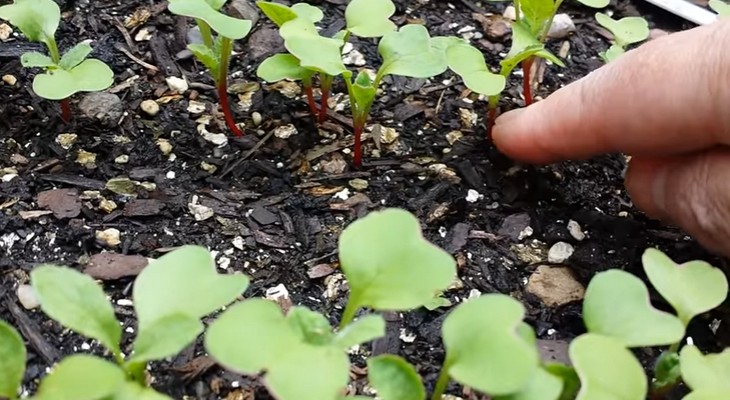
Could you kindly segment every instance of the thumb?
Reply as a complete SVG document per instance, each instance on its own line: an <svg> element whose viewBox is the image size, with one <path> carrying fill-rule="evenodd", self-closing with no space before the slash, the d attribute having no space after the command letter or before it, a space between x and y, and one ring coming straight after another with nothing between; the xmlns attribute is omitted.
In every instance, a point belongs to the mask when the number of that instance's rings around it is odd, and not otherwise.
<svg viewBox="0 0 730 400"><path fill-rule="evenodd" d="M638 156L630 160L626 178L626 186L635 205L651 216L674 224L682 228L707 248L725 256L730 256L730 148L716 148L710 150L688 155L654 158Z"/></svg>

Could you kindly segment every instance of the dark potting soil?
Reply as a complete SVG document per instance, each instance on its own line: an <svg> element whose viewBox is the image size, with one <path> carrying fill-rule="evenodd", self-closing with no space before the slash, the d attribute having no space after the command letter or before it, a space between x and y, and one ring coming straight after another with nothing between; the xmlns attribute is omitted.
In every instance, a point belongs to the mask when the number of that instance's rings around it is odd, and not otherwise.
<svg viewBox="0 0 730 400"><path fill-rule="evenodd" d="M111 91L121 99L121 111L100 121L79 111L82 94L74 98L74 119L68 126L60 121L58 105L32 95L33 71L21 68L18 58L23 51L41 48L19 39L0 43L0 76L11 75L18 79L16 85L0 84L0 167L18 176L0 181L0 317L21 329L30 350L24 387L32 392L49 367L64 355L79 352L104 353L97 343L68 332L38 311L21 307L15 291L36 264L50 262L85 269L92 257L106 251L156 258L178 245L199 244L216 251L218 265L230 272L241 271L253 278L246 297L266 295L267 289L283 284L292 303L307 305L336 321L347 298L346 286L337 268L337 236L348 223L380 207L403 207L419 217L427 238L452 253L458 261L460 284L445 294L454 304L474 293L505 292L523 301L528 311L527 319L541 339L568 340L583 332L579 302L550 308L525 290L525 282L538 265L546 264L546 250L559 240L572 244L576 252L564 263L584 286L599 271L617 267L641 276L640 256L646 247L657 247L678 261L702 259L724 267L724 261L707 253L680 230L647 218L633 206L622 185L625 156L613 155L540 167L515 164L485 140L485 105L448 73L431 80L388 78L369 122L393 142L377 145L367 139L364 167L358 170L351 168L351 123L347 109L330 112L329 122L316 127L301 96L289 95L298 85L261 83L254 73L261 60L284 49L274 27L261 15L248 39L237 42L231 68L231 98L237 121L245 123L246 136L219 145L205 139L200 132L227 133L210 76L183 51L191 21L169 15L164 2L66 1L58 41L63 50L86 38L94 40L94 56L110 64L117 75ZM206 357L200 341L170 361L154 363L150 371L155 388L176 398L269 399L259 380L224 371ZM480 15L501 14L506 4L469 1L401 1L397 1L396 23L425 23L433 35L470 35L493 67L509 48L509 32L485 32ZM365 351L399 353L415 365L430 389L444 355L438 332L448 308L389 316L388 336L354 357L353 376L362 387ZM602 65L596 54L609 46L592 17L594 11L570 3L566 7L578 30L565 39L552 41L549 48L557 53L569 46L565 70L549 65L540 74L537 95L544 97ZM128 351L136 324L129 300L135 267L125 275L99 274L125 328L124 346ZM730 342L722 310L696 320L689 333L704 350L716 351ZM620 1L611 5L617 16L642 15L656 28L672 32L691 25L640 1ZM325 11L325 33L341 29L345 0L312 1ZM134 196L120 195L104 187L108 180L122 176L147 185L134 187ZM520 77L514 75L501 105L504 110L522 106ZM372 69L378 66L376 41L354 39L353 43ZM170 92L164 78L185 76L191 88L181 96ZM119 244L103 243L95 235L112 227L120 232ZM157 99L161 110L154 118L139 110L141 101ZM566 228L570 220L577 222L587 237L577 241ZM234 8L250 18L254 1L236 0ZM343 83L335 81L333 103L342 104ZM660 350L651 349L639 352L647 367ZM215 215L198 222L192 203ZM58 134L77 134L76 142L64 148ZM480 398L452 384L450 392L466 398ZM94 153L95 161L78 162L79 151ZM352 179L366 180L368 188L355 190ZM260 125L253 124L253 112L261 115Z"/></svg>

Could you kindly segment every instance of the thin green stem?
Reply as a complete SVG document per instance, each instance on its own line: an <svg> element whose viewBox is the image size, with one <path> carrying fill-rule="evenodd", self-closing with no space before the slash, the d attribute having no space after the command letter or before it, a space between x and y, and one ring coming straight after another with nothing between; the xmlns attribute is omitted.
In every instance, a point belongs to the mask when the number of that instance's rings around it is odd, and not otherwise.
<svg viewBox="0 0 730 400"><path fill-rule="evenodd" d="M141 362L136 362L134 363L127 363L124 368L126 371L129 377L142 386L146 386L146 377L145 372L147 363Z"/></svg>
<svg viewBox="0 0 730 400"><path fill-rule="evenodd" d="M52 60L55 64L59 64L61 59L60 53L56 42L55 37L51 36L46 38L46 44L50 55Z"/></svg>
<svg viewBox="0 0 730 400"><path fill-rule="evenodd" d="M210 27L207 22L206 22L201 19L196 19L196 22L199 28L203 42L207 47L213 50L214 48L214 41L212 31Z"/></svg>
<svg viewBox="0 0 730 400"><path fill-rule="evenodd" d="M513 0L513 2L515 10L515 21L520 21L520 1L518 0Z"/></svg>
<svg viewBox="0 0 730 400"><path fill-rule="evenodd" d="M450 380L449 370L450 368L450 364L446 359L442 366L439 376L435 385L431 400L440 400L445 392L447 387Z"/></svg>
<svg viewBox="0 0 730 400"><path fill-rule="evenodd" d="M343 312L338 329L341 331L348 325L352 322L359 307L356 302L352 301L352 298L350 298Z"/></svg>
<svg viewBox="0 0 730 400"><path fill-rule="evenodd" d="M541 43L545 43L556 14L563 1L564 0L556 0L556 2L551 16L546 26L543 27L543 31L539 38Z"/></svg>
<svg viewBox="0 0 730 400"><path fill-rule="evenodd" d="M676 342L678 343L674 343L669 347L668 352L672 353L676 353L678 351L680 344L680 342Z"/></svg>

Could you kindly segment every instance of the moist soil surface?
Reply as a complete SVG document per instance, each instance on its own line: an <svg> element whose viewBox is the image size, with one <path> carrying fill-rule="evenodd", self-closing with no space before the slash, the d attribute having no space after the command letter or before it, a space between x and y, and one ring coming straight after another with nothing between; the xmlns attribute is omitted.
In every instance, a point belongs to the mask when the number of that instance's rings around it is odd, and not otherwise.
<svg viewBox="0 0 730 400"><path fill-rule="evenodd" d="M283 284L291 303L312 307L337 322L348 292L337 264L337 238L344 227L357 218L382 207L402 207L420 219L426 237L453 254L458 263L459 282L444 295L454 304L478 293L507 293L522 301L540 340L568 340L584 332L579 301L550 307L525 287L535 268L548 264L547 250L558 241L572 244L575 253L563 262L583 286L599 271L617 267L641 276L640 256L647 247L658 247L677 261L701 259L723 267L725 262L706 252L680 230L651 219L634 208L621 182L627 158L618 154L545 166L519 165L501 154L485 138L485 105L449 73L432 80L388 78L367 126L375 128L365 143L364 167L355 170L351 165L352 127L341 81L336 81L328 123L315 125L296 83L265 84L256 78L255 69L263 59L284 49L272 24L247 1L235 1L229 12L259 19L248 39L237 41L230 71L230 97L237 121L244 125L246 136L230 137L223 123L211 77L184 49L193 22L167 13L165 2L62 1L63 18L57 38L62 51L84 39L93 39L94 57L109 63L116 75L110 92L122 101L114 106L81 94L73 97L74 120L67 124L60 119L58 105L33 95L32 78L37 71L21 68L19 54L40 47L14 35L0 45L0 75L12 75L18 82L0 84L0 164L3 176L0 188L0 317L22 330L29 352L24 388L32 393L50 366L64 355L79 352L104 353L99 344L65 330L38 310L21 307L16 291L38 263L56 263L87 271L102 282L124 326L124 346L128 351L136 324L130 301L132 280L146 260L129 257L105 267L98 257L103 252L154 258L186 243L206 246L215 252L219 271L241 271L253 279L245 297L266 296L269 290ZM206 357L200 340L173 359L150 366L153 387L175 398L270 399L259 380L222 370ZM506 4L462 1L397 1L396 23L426 23L432 35L468 35L494 68L509 48L510 31L482 25L488 14L501 15ZM388 336L353 355L355 387L361 388L366 354L398 353L414 364L431 389L444 354L438 331L449 307L388 315ZM564 58L567 68L548 66L538 72L538 96L543 97L603 65L597 53L609 47L605 34L592 19L594 11L571 3L563 7L578 28L570 36L550 41L550 48ZM639 15L648 19L651 27L669 32L691 28L690 24L638 0L630 2L620 0L609 7L617 17ZM722 311L696 319L689 332L703 350L716 351L730 342ZM345 0L312 1L325 11L324 32L334 33L342 27ZM505 110L523 106L520 76L514 75L500 106ZM353 39L354 48L364 56L367 68L378 68L376 41ZM180 95L170 89L164 78L185 76L190 88ZM156 100L161 110L154 117L140 110L142 100ZM651 349L639 353L648 369L659 350ZM448 392L466 398L481 398L454 384ZM124 189L106 183L116 177L135 181ZM119 241L98 236L111 228L119 231Z"/></svg>

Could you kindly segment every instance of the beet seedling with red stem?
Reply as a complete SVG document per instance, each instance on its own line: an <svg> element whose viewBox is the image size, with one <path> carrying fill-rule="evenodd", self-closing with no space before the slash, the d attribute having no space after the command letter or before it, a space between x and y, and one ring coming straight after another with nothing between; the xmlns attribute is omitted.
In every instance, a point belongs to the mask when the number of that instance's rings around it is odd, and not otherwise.
<svg viewBox="0 0 730 400"><path fill-rule="evenodd" d="M227 78L234 40L242 39L250 32L252 25L251 21L233 18L219 11L228 0L169 0L168 9L174 14L194 18L200 31L203 43L193 43L188 45L188 49L209 69L216 87L220 105L228 128L237 136L243 135L243 131L236 125L229 103ZM212 33L217 32L217 37Z"/></svg>

